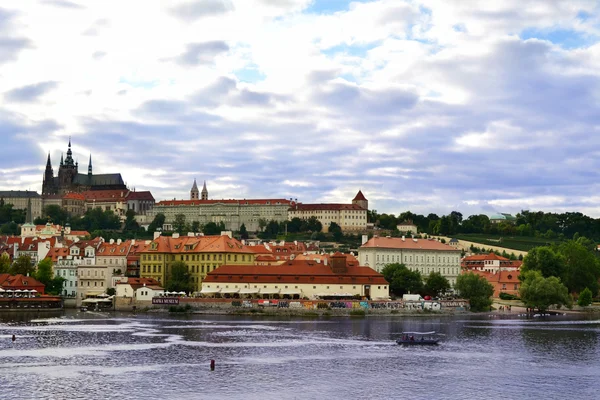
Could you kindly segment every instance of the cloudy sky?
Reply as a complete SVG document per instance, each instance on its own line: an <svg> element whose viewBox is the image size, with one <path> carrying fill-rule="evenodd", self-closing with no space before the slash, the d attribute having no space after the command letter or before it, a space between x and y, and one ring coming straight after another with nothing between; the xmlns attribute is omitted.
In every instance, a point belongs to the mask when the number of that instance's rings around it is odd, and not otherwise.
<svg viewBox="0 0 600 400"><path fill-rule="evenodd" d="M516 212L520 210L581 211L600 218L600 8L597 1L436 1L261 0L129 1L22 0L0 4L0 189L41 189L41 179L48 151L56 167L71 135L74 153L85 172L90 152L96 173L121 172L129 187L152 192L157 199L187 198L194 178L207 181L210 198L297 198L303 202L348 202L360 188L378 212L471 213Z"/></svg>

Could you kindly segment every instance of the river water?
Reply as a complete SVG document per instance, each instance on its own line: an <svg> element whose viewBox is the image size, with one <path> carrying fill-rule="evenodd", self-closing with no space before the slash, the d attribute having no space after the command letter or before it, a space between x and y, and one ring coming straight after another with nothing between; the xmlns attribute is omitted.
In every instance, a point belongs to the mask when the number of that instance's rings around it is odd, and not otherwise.
<svg viewBox="0 0 600 400"><path fill-rule="evenodd" d="M387 317L312 319L279 319L275 318L161 314L141 315L68 312L61 317L16 321L4 320L0 324L0 399L240 399L561 399L600 399L600 320L556 317L530 319L516 315L409 318L396 316ZM441 334L442 344L434 348L403 348L393 342L404 331L435 331ZM210 359L216 360L216 371L209 371Z"/></svg>

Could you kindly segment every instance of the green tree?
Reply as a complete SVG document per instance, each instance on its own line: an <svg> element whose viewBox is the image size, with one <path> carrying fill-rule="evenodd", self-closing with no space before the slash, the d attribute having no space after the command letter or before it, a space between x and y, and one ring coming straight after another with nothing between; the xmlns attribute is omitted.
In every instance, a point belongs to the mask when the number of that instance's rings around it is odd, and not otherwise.
<svg viewBox="0 0 600 400"><path fill-rule="evenodd" d="M341 227L336 223L335 222L331 222L328 228L329 233L332 233L333 237L336 242L340 242L342 240L344 236Z"/></svg>
<svg viewBox="0 0 600 400"><path fill-rule="evenodd" d="M10 273L11 263L10 256L9 258L8 254L4 253L5 254L0 255L0 274L5 273Z"/></svg>
<svg viewBox="0 0 600 400"><path fill-rule="evenodd" d="M186 216L183 214L177 214L174 221L173 226L174 231L179 233L182 234L185 232L186 224Z"/></svg>
<svg viewBox="0 0 600 400"><path fill-rule="evenodd" d="M307 230L313 232L321 232L322 230L322 224L318 219L317 217L313 216L311 216L307 221Z"/></svg>
<svg viewBox="0 0 600 400"><path fill-rule="evenodd" d="M220 235L221 231L221 227L214 222L210 222L206 224L205 224L203 228L203 233L206 235Z"/></svg>
<svg viewBox="0 0 600 400"><path fill-rule="evenodd" d="M537 247L530 250L523 260L522 272L525 272L535 270L540 272L545 277L555 276L559 277L563 276L566 268L565 261L561 254L555 251L551 247L543 246L541 247Z"/></svg>
<svg viewBox="0 0 600 400"><path fill-rule="evenodd" d="M13 263L10 270L11 275L15 275L19 274L26 275L33 275L35 268L32 261L30 256L22 255L17 258Z"/></svg>
<svg viewBox="0 0 600 400"><path fill-rule="evenodd" d="M42 224L46 224L49 220L53 223L63 226L67 223L69 219L69 215L67 211L59 205L49 205L44 208L42 214L41 221L36 221Z"/></svg>
<svg viewBox="0 0 600 400"><path fill-rule="evenodd" d="M580 306L585 307L591 305L592 301L592 293L590 289L589 288L585 288L579 295L579 297L577 303Z"/></svg>
<svg viewBox="0 0 600 400"><path fill-rule="evenodd" d="M116 289L114 288L109 288L106 290L106 294L110 296L112 296L116 294Z"/></svg>
<svg viewBox="0 0 600 400"><path fill-rule="evenodd" d="M384 278L389 282L390 292L397 296L401 296L407 293L421 293L423 289L423 282L422 277L419 271L411 271L403 264L393 263L385 266L381 272Z"/></svg>
<svg viewBox="0 0 600 400"><path fill-rule="evenodd" d="M188 293L194 291L194 286L189 272L188 267L183 261L174 261L171 266L171 272L167 280L166 289L169 291L181 292L182 291Z"/></svg>
<svg viewBox="0 0 600 400"><path fill-rule="evenodd" d="M426 294L435 297L442 295L451 289L451 286L449 282L441 273L437 272L432 272L425 278L424 293Z"/></svg>
<svg viewBox="0 0 600 400"><path fill-rule="evenodd" d="M33 275L35 279L45 285L45 293L53 295L58 295L62 294L63 286L66 279L62 277L58 276L53 276L52 266L52 262L50 258L46 258L38 263L37 269Z"/></svg>
<svg viewBox="0 0 600 400"><path fill-rule="evenodd" d="M483 277L470 272L470 273L459 275L455 287L461 297L469 300L471 311L483 311L489 309L492 303L492 299L491 298L494 292L493 286Z"/></svg>
<svg viewBox="0 0 600 400"><path fill-rule="evenodd" d="M578 293L587 288L591 290L593 297L597 296L599 291L598 280L600 277L600 260L596 257L594 253L584 246L576 241L568 241L561 244L558 248L560 253L565 261L565 269L561 279L571 293Z"/></svg>
<svg viewBox="0 0 600 400"><path fill-rule="evenodd" d="M139 226L139 225L135 219L135 211L131 209L128 209L126 213L126 218L123 230L126 231L138 231L140 227Z"/></svg>
<svg viewBox="0 0 600 400"><path fill-rule="evenodd" d="M156 215L151 223L148 228L148 231L152 233L156 232L157 230L158 229L162 230L164 224L166 219L165 214L161 213L156 214Z"/></svg>
<svg viewBox="0 0 600 400"><path fill-rule="evenodd" d="M191 231L195 233L200 232L200 225L199 221L193 221L191 225Z"/></svg>
<svg viewBox="0 0 600 400"><path fill-rule="evenodd" d="M553 276L545 277L538 271L534 270L520 274L525 276L519 290L520 297L527 307L537 309L542 312L546 311L550 306L555 305L560 306L565 305L570 307L572 302L566 286L561 283L559 278Z"/></svg>
<svg viewBox="0 0 600 400"><path fill-rule="evenodd" d="M259 228L261 231L262 233L266 227L268 223L266 219L262 218L259 218L258 222Z"/></svg>
<svg viewBox="0 0 600 400"><path fill-rule="evenodd" d="M248 231L247 230L245 224L242 224L240 227L240 231L239 231L241 239L248 239L249 237Z"/></svg>

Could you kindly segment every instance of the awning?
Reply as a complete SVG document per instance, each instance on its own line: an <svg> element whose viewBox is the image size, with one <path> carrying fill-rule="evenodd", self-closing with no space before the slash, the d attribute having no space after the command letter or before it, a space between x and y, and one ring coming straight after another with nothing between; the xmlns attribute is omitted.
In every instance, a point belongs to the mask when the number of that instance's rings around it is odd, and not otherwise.
<svg viewBox="0 0 600 400"><path fill-rule="evenodd" d="M300 295L303 292L299 289L285 289L281 291L281 294L295 295L296 294Z"/></svg>
<svg viewBox="0 0 600 400"><path fill-rule="evenodd" d="M264 289L260 289L260 294L278 294L280 293L280 289L274 289L262 288Z"/></svg>
<svg viewBox="0 0 600 400"><path fill-rule="evenodd" d="M351 297L355 295L348 293L318 293L320 294L316 294L316 296L321 297Z"/></svg>
<svg viewBox="0 0 600 400"><path fill-rule="evenodd" d="M218 293L222 290L218 288L211 288L205 287L207 288L202 288L200 292L202 294L207 294Z"/></svg>
<svg viewBox="0 0 600 400"><path fill-rule="evenodd" d="M100 298L87 298L82 301L82 303L86 303L93 304L102 302L103 303L105 302L112 303L112 300L108 299Z"/></svg>
<svg viewBox="0 0 600 400"><path fill-rule="evenodd" d="M221 291L221 293L230 294L237 293L241 290L237 288L223 288Z"/></svg>
<svg viewBox="0 0 600 400"><path fill-rule="evenodd" d="M255 294L259 293L259 291L258 289L244 288L242 290L241 288L239 294Z"/></svg>
<svg viewBox="0 0 600 400"><path fill-rule="evenodd" d="M99 291L97 292L89 292L85 293L87 297L88 296L98 296L104 293L105 292Z"/></svg>

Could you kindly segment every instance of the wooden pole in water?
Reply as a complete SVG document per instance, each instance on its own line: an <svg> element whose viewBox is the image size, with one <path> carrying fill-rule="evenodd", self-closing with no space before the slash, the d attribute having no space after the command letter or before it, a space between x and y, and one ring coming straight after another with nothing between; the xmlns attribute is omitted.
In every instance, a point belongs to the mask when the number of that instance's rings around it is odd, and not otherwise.
<svg viewBox="0 0 600 400"><path fill-rule="evenodd" d="M16 341L16 337L13 333L12 337L12 341L15 342Z"/></svg>
<svg viewBox="0 0 600 400"><path fill-rule="evenodd" d="M210 370L213 371L215 370L215 360L211 360L210 363Z"/></svg>

